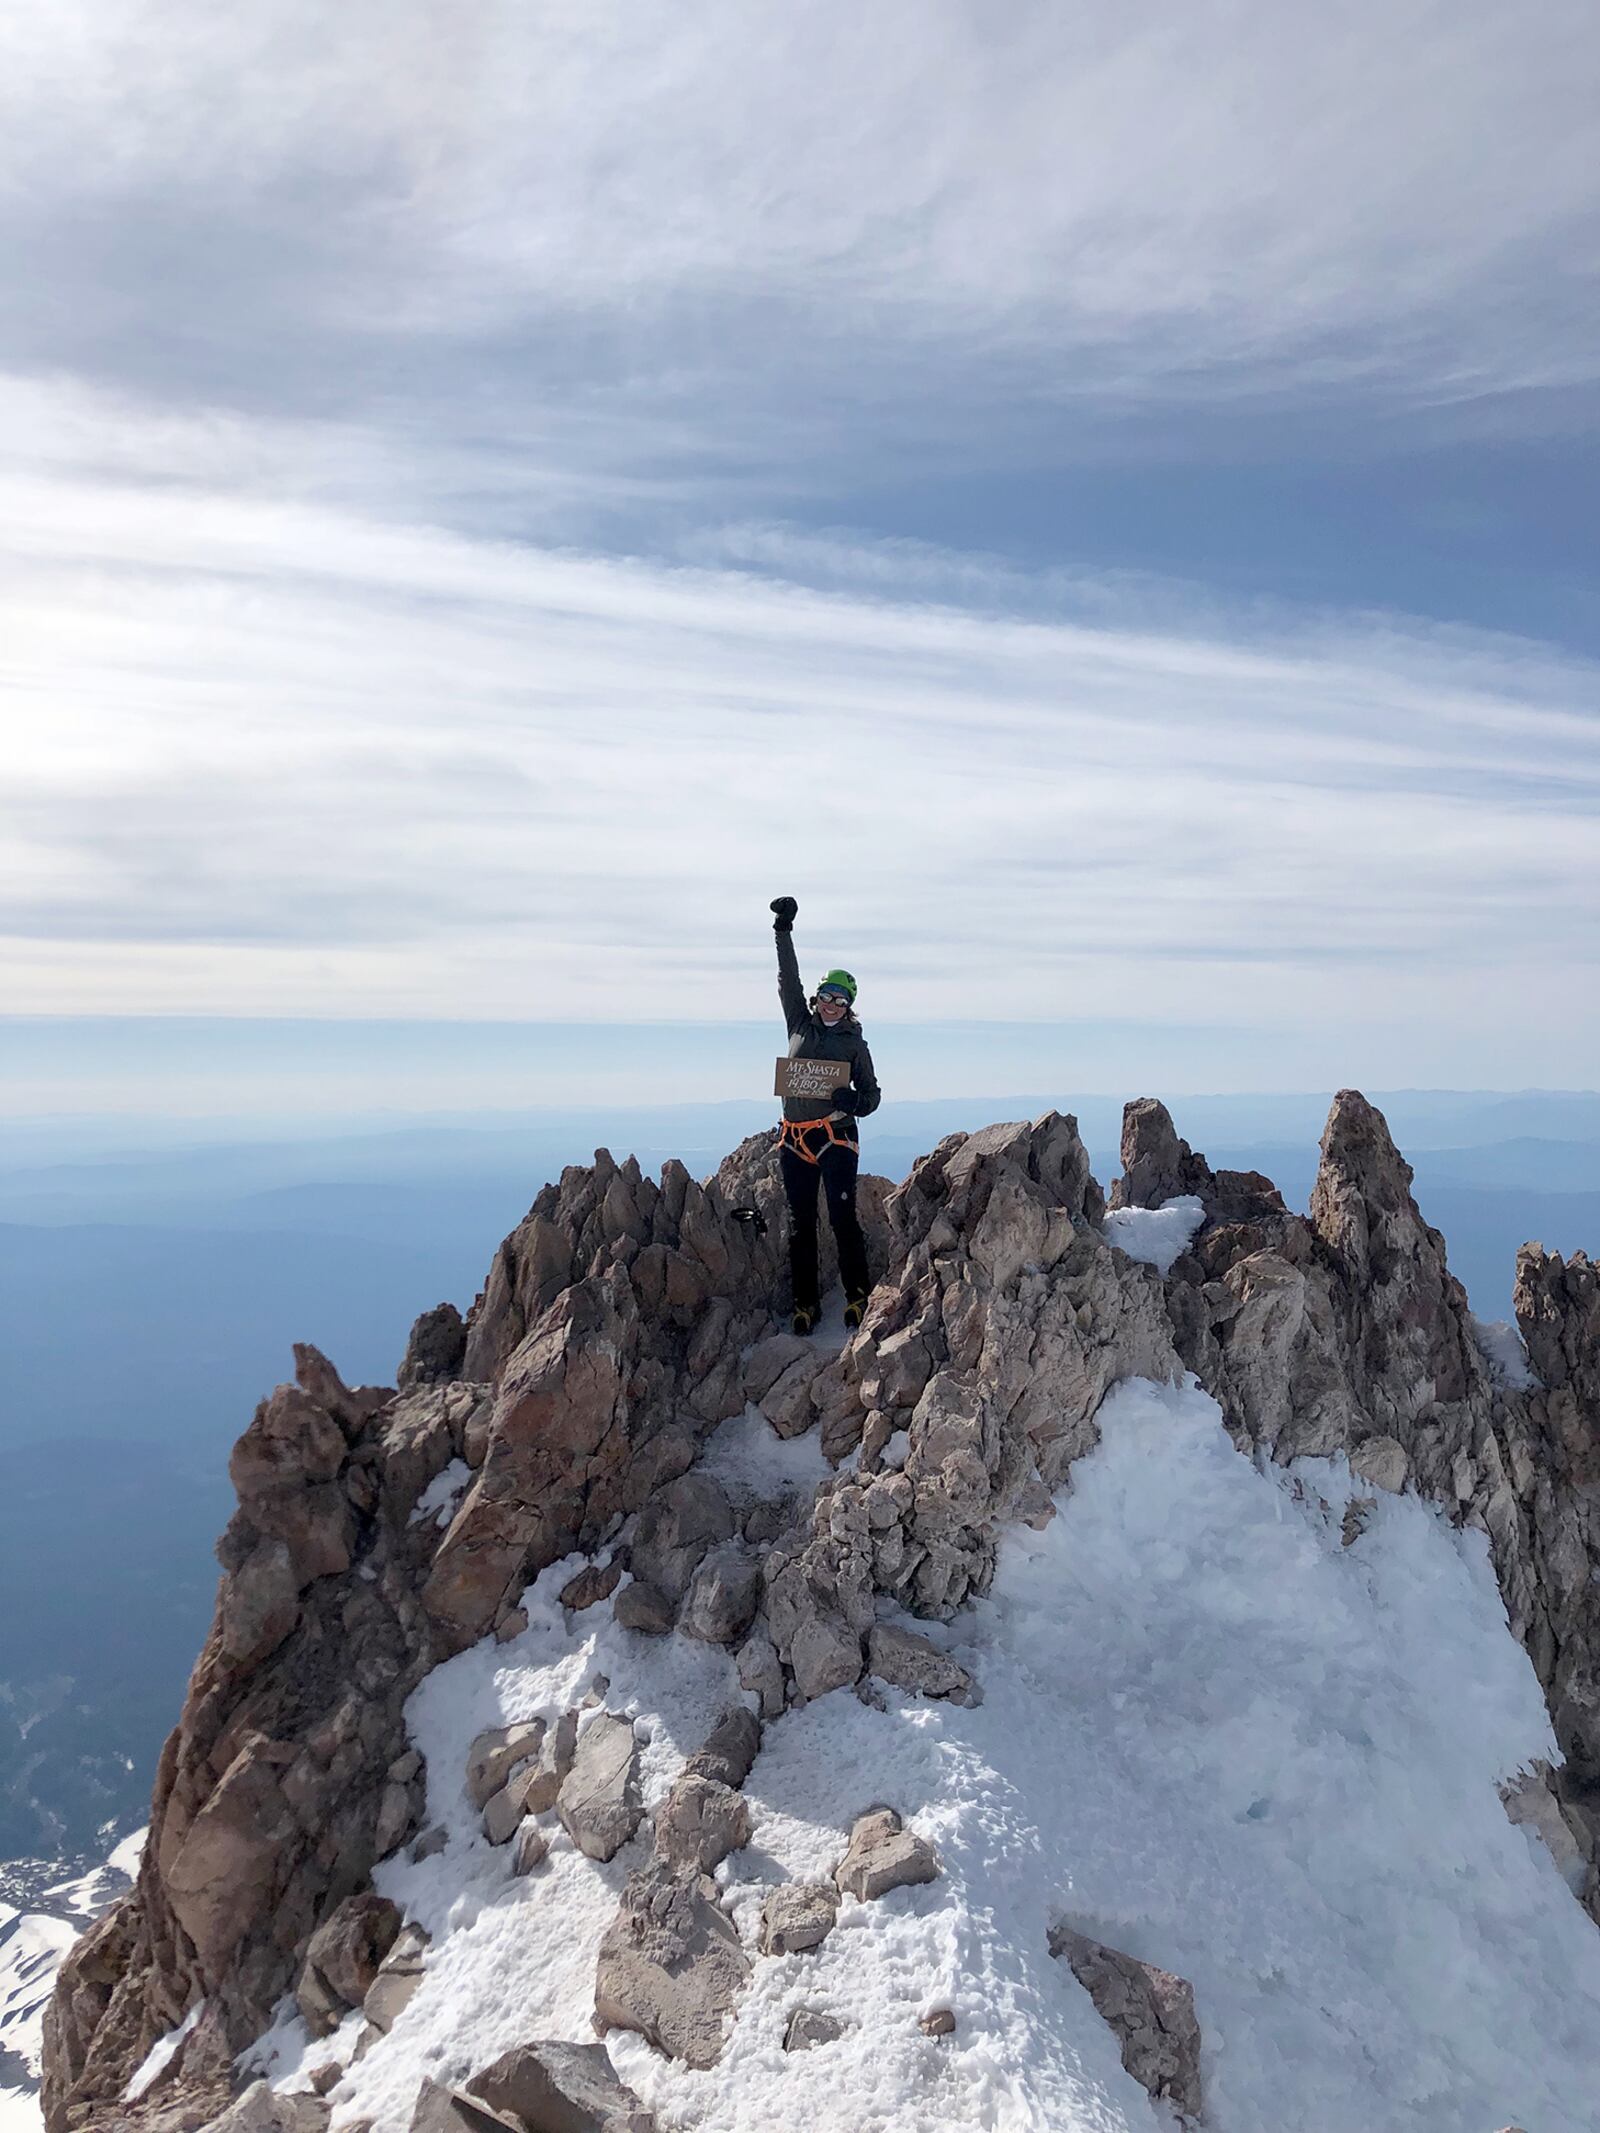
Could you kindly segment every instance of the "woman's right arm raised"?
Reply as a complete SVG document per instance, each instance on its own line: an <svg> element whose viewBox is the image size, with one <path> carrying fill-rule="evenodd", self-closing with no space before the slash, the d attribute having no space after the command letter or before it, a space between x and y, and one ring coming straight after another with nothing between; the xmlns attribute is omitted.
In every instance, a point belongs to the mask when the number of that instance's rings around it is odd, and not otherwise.
<svg viewBox="0 0 1600 2133"><path fill-rule="evenodd" d="M774 899L770 906L773 913L779 976L779 992L788 1031L791 1036L808 1021L809 1013L793 941L792 929L798 906L794 898L785 896Z"/></svg>

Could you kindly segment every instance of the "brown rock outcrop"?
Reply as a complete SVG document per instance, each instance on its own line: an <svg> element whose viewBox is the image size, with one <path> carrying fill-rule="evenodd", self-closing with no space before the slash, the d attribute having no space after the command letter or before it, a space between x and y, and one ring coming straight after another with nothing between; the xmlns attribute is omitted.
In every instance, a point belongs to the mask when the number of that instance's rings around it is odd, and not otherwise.
<svg viewBox="0 0 1600 2133"><path fill-rule="evenodd" d="M484 1462L438 1551L422 1596L444 1642L455 1649L475 1640L534 1571L577 1548L589 1552L693 1462L699 1434L741 1411L745 1399L740 1351L767 1333L783 1295L781 1192L771 1134L745 1142L703 1186L669 1162L658 1185L600 1151L591 1170L569 1169L539 1196L528 1218L500 1249L470 1321L463 1369L497 1388ZM877 1264L885 1257L882 1181L864 1179L860 1203ZM736 1205L761 1210L766 1229L729 1219ZM676 1600L682 1593L646 1571L643 1578Z"/></svg>
<svg viewBox="0 0 1600 2133"><path fill-rule="evenodd" d="M1600 1268L1581 1250L1566 1261L1535 1243L1525 1247L1518 1259L1514 1308L1534 1375L1549 1393L1568 1396L1574 1409L1594 1410L1600 1403Z"/></svg>
<svg viewBox="0 0 1600 2133"><path fill-rule="evenodd" d="M1158 1208L1175 1196L1203 1196L1214 1187L1214 1176L1204 1157L1194 1153L1187 1142L1179 1138L1167 1107L1155 1098L1142 1098L1125 1104L1121 1132L1122 1175L1113 1183L1109 1203L1113 1208Z"/></svg>
<svg viewBox="0 0 1600 2133"><path fill-rule="evenodd" d="M970 1674L925 1637L887 1623L874 1624L868 1639L868 1670L879 1679L914 1694L971 1702L976 1687Z"/></svg>
<svg viewBox="0 0 1600 2133"><path fill-rule="evenodd" d="M222 2060L253 2038L300 1976L311 1934L420 1823L424 1774L407 1768L402 1706L430 1667L506 1618L523 1583L581 1542L588 1550L695 1459L699 1435L743 1406L740 1350L768 1332L782 1284L781 1194L771 1134L747 1141L704 1186L669 1164L658 1187L604 1154L547 1190L498 1254L459 1343L450 1310L426 1314L412 1334L399 1391L348 1387L315 1349L296 1349L296 1381L265 1400L231 1461L240 1508L218 1548L224 1572L216 1617L157 1776L150 1838L137 1886L63 1964L48 2023L45 2106L58 2133L110 2106L152 2043L204 1996ZM447 1530L412 1515L423 1492L453 1459L474 1476ZM878 1264L886 1252L882 1181L863 1180L862 1206ZM740 1203L765 1210L766 1230L729 1219ZM201 2065L197 2031L176 2066Z"/></svg>
<svg viewBox="0 0 1600 2133"><path fill-rule="evenodd" d="M1202 2117L1200 2066L1201 2034L1195 2013L1193 1989L1186 1980L1093 1940L1063 1925L1050 1932L1050 1954L1064 1958L1118 2039L1123 2065L1155 2101L1168 2103L1193 2125Z"/></svg>
<svg viewBox="0 0 1600 2133"><path fill-rule="evenodd" d="M406 1778L401 1706L437 1654L415 1594L430 1535L406 1523L418 1487L454 1455L473 1400L466 1388L442 1387L412 1397L428 1406L430 1453L387 1458L384 1391L346 1388L324 1356L304 1346L296 1350L297 1381L263 1402L230 1462L240 1506L218 1549L225 1572L215 1620L157 1774L150 1836L134 1890L64 1962L48 2018L45 2109L57 2127L116 2097L151 2044L203 1996L220 2050L236 2051L263 2027L263 2014L297 1980L312 1933L349 1896L365 1888L386 1841L400 1842L421 1806L422 1776L414 1755ZM182 2069L201 2057L198 2030L183 2048ZM363 1577L345 1575L359 1556Z"/></svg>
<svg viewBox="0 0 1600 2133"><path fill-rule="evenodd" d="M311 1937L297 1994L300 2009L314 2035L328 2034L351 2008L362 2006L402 1928L400 1910L387 1899L368 1892L347 1898Z"/></svg>
<svg viewBox="0 0 1600 2133"><path fill-rule="evenodd" d="M626 1718L601 1710L579 1735L572 1767L562 1783L556 1804L560 1819L577 1848L594 1860L609 1860L636 1831L643 1816L638 1780L639 1751L632 1723Z"/></svg>
<svg viewBox="0 0 1600 2133"><path fill-rule="evenodd" d="M732 1707L721 1715L702 1747L689 1757L685 1766L685 1774L712 1779L736 1791L743 1786L752 1768L761 1743L761 1722L751 1711L741 1705Z"/></svg>
<svg viewBox="0 0 1600 2133"><path fill-rule="evenodd" d="M785 2029L782 2048L787 2053L806 2051L837 2041L846 2034L846 2024L842 2019L823 2009L801 2007L794 2010Z"/></svg>
<svg viewBox="0 0 1600 2133"><path fill-rule="evenodd" d="M494 1795L501 1790L518 1766L537 1757L547 1730L545 1720L537 1719L489 1729L476 1737L469 1750L466 1773L466 1791L474 1807L482 1812Z"/></svg>
<svg viewBox="0 0 1600 2133"><path fill-rule="evenodd" d="M925 1883L938 1877L937 1856L924 1838L904 1829L899 1814L891 1808L877 1808L861 1816L853 1827L848 1849L834 1876L838 1890L863 1902L875 1900L895 1889Z"/></svg>
<svg viewBox="0 0 1600 2133"><path fill-rule="evenodd" d="M330 2106L316 2095L275 2093L263 2079L253 2083L222 2115L213 2121L212 2133L324 2133L330 2117Z"/></svg>
<svg viewBox="0 0 1600 2133"><path fill-rule="evenodd" d="M834 1929L840 1901L837 1888L827 1883L786 1883L772 1891L763 1904L760 1943L761 1953L776 1956L809 1952L820 1946Z"/></svg>
<svg viewBox="0 0 1600 2133"><path fill-rule="evenodd" d="M655 2133L656 2121L615 2074L602 2045L539 2041L514 2048L470 2080L464 2092L527 2133Z"/></svg>
<svg viewBox="0 0 1600 2133"><path fill-rule="evenodd" d="M739 1792L712 1778L691 1774L682 1775L655 1814L655 1843L658 1856L679 1867L690 1868L703 1874L711 1872L729 1853L749 1844L752 1824L750 1810Z"/></svg>
<svg viewBox="0 0 1600 2133"><path fill-rule="evenodd" d="M463 1376L467 1333L466 1325L456 1305L445 1301L415 1320L396 1378L397 1387L403 1391L416 1386L450 1382Z"/></svg>
<svg viewBox="0 0 1600 2133"><path fill-rule="evenodd" d="M602 1942L597 1963L596 2014L603 2024L638 2031L660 2050L697 2068L713 2066L721 2055L727 2022L749 1978L750 1964L731 1923L717 1906L715 1885L697 1873L657 1861L629 1878L616 1918Z"/></svg>
<svg viewBox="0 0 1600 2133"><path fill-rule="evenodd" d="M1212 1223L1270 1221L1287 1212L1280 1195L1269 1179L1257 1172L1213 1171L1203 1155L1197 1154L1178 1134L1166 1106L1156 1099L1142 1097L1124 1106L1121 1140L1122 1175L1113 1184L1109 1204L1114 1208L1159 1208L1174 1197L1199 1197Z"/></svg>
<svg viewBox="0 0 1600 2133"><path fill-rule="evenodd" d="M428 1941L422 1929L413 1923L404 1927L386 1955L362 2002L363 2012L368 2022L380 2033L387 2033L414 1995L422 1980Z"/></svg>
<svg viewBox="0 0 1600 2133"><path fill-rule="evenodd" d="M1442 1238L1423 1221L1410 1192L1411 1176L1378 1113L1355 1092L1343 1091L1330 1111L1309 1219L1290 1215L1265 1232L1259 1224L1223 1226L1194 1240L1188 1272L1180 1261L1169 1287L1169 1301L1185 1359L1222 1403L1237 1435L1280 1458L1354 1450L1367 1437L1391 1438L1406 1453L1423 1486L1446 1493L1454 1452L1473 1437L1473 1413L1488 1414L1489 1374L1471 1332L1465 1294L1446 1268Z"/></svg>
<svg viewBox="0 0 1600 2133"><path fill-rule="evenodd" d="M1600 1269L1528 1246L1518 1261L1516 1308L1538 1383L1516 1390L1480 1354L1470 1314L1380 1115L1352 1091L1333 1103L1309 1217L1292 1215L1263 1178L1211 1170L1150 1099L1126 1114L1119 1205L1197 1194L1207 1217L1166 1281L1105 1243L1102 1199L1073 1120L1056 1114L944 1140L897 1189L862 1186L877 1282L862 1329L838 1356L771 1330L785 1291L781 1197L770 1134L745 1143L703 1186L670 1164L658 1184L603 1154L547 1189L500 1253L466 1322L443 1310L418 1321L396 1391L347 1387L315 1349L296 1350L296 1381L263 1402L231 1462L240 1507L223 1540L217 1614L157 1777L150 1838L136 1888L70 1954L48 2018L45 2100L52 2133L87 2133L128 2116L115 2101L150 2045L204 1998L207 2010L163 2081L162 2106L213 2116L228 2098L232 2058L304 1976L313 1936L369 1888L373 1863L420 1828L426 1776L403 1735L404 1701L432 1665L483 1636L526 1626L516 1604L528 1579L576 1549L592 1559L572 1604L629 1568L611 1603L621 1622L738 1640L738 1675L767 1716L877 1672L928 1694L974 1693L948 1657L879 1612L948 1619L989 1584L1005 1520L1044 1521L1073 1461L1096 1443L1098 1406L1119 1379L1195 1373L1218 1400L1237 1444L1276 1458L1345 1451L1368 1488L1419 1488L1487 1534L1510 1618L1543 1683L1567 1765L1549 1781L1561 1824L1592 1862L1600 1810ZM746 1824L720 1788L741 1783L760 1740L757 1720L741 1710L718 1725L666 1820L669 1852L630 1883L609 1942L611 2014L687 2057L716 2045L749 1963L694 1865ZM557 1801L607 1857L640 1816L628 1720L602 1712L587 1722L585 1777L572 1711L542 1735L483 1737L473 1782L510 1836ZM786 1434L815 1428L832 1460L863 1452L807 1499L729 1504L705 1441L750 1399ZM452 1461L465 1490L447 1525L414 1513ZM413 1987L421 1950L400 1941L366 1996Z"/></svg>

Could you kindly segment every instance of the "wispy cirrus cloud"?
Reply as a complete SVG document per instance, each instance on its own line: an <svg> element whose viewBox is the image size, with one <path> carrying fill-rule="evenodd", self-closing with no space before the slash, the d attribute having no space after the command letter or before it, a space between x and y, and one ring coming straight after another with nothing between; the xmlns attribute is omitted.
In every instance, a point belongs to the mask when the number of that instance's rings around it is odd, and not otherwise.
<svg viewBox="0 0 1600 2133"><path fill-rule="evenodd" d="M5 992L13 1009L190 1012L673 1017L691 997L730 1015L760 1015L768 986L750 951L771 892L800 894L819 952L842 941L870 976L876 1015L920 1020L956 977L965 1016L1061 1021L1078 1013L1370 1033L1426 1020L1483 1081L1502 1075L1518 1040L1490 999L1539 983L1547 1060L1581 1061L1597 1036L1591 915L1600 891L1600 672L1535 647L1392 622L1156 627L1105 592L1087 621L1050 585L1024 604L1007 572L962 604L928 597L928 557L898 586L885 566L870 597L728 568L692 568L486 539L293 498L123 483L58 471L0 485L14 605L7 633Z"/></svg>
<svg viewBox="0 0 1600 2133"><path fill-rule="evenodd" d="M415 393L428 362L470 359L470 390L493 405L532 370L560 390L601 374L672 397L673 379L738 371L779 330L796 376L886 384L912 355L1015 388L1105 398L1377 388L1441 400L1595 380L1594 22L1581 0L1552 0L1534 19L1478 1L1358 0L1310 13L1251 0L1065 9L1040 2L998 12L958 0L825 1L755 12L725 0L684 12L637 0L602 9L503 1L466 12L437 0L355 0L335 11L284 0L201 16L151 0L72 0L11 16L0 43L1 228L12 344L152 389L210 381L329 407L351 387Z"/></svg>

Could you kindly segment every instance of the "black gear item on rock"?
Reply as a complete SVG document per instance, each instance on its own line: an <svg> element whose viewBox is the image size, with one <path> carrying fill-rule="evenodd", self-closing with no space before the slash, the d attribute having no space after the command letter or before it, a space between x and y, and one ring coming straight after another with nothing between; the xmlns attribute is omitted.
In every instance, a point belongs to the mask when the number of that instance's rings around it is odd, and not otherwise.
<svg viewBox="0 0 1600 2133"><path fill-rule="evenodd" d="M847 1328L853 1330L859 1328L863 1321L865 1306L865 1298L853 1297L847 1301L844 1312L844 1323Z"/></svg>
<svg viewBox="0 0 1600 2133"><path fill-rule="evenodd" d="M798 908L796 898L784 896L772 900L769 907L774 914L774 931L791 932Z"/></svg>
<svg viewBox="0 0 1600 2133"><path fill-rule="evenodd" d="M820 1317L820 1310L811 1308L795 1308L791 1320L791 1330L795 1335L805 1337L813 1333Z"/></svg>

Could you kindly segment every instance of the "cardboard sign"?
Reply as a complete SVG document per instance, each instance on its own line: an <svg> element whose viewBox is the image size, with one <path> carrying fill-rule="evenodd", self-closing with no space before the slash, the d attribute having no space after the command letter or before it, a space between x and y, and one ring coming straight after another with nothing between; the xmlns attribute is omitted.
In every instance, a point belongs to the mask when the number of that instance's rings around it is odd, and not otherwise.
<svg viewBox="0 0 1600 2133"><path fill-rule="evenodd" d="M831 1099L837 1089L850 1081L852 1069L848 1061L798 1057L781 1057L776 1062L774 1093L780 1097L822 1101Z"/></svg>

